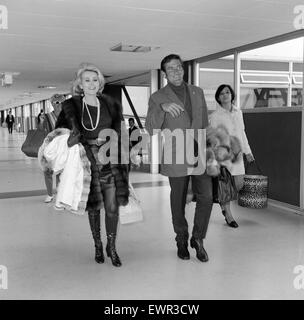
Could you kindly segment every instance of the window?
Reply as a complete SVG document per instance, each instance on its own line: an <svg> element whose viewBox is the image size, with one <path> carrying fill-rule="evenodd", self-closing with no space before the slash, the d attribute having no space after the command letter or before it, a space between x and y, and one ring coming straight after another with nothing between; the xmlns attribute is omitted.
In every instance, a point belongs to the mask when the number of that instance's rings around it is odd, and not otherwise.
<svg viewBox="0 0 304 320"><path fill-rule="evenodd" d="M228 56L221 58L202 63L200 62L199 85L204 91L206 103L209 111L217 109L216 108L215 92L219 85L224 84L229 84L233 89L234 85L234 56Z"/></svg>
<svg viewBox="0 0 304 320"><path fill-rule="evenodd" d="M242 109L265 107L283 107L302 106L302 98L303 48L303 37L287 41L240 53L241 62L240 83L240 105Z"/></svg>
<svg viewBox="0 0 304 320"><path fill-rule="evenodd" d="M288 74L284 75L285 74L265 73L251 73L241 72L241 83L260 84L289 84L290 82L290 78Z"/></svg>

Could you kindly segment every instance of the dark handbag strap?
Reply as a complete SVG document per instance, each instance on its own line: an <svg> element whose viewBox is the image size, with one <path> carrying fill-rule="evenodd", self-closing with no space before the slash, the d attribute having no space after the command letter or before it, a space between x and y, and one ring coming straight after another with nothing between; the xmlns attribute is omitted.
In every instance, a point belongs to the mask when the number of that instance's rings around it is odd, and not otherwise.
<svg viewBox="0 0 304 320"><path fill-rule="evenodd" d="M245 170L246 175L248 171L248 169L249 167L255 165L255 166L257 169L259 174L262 175L263 175L262 170L261 172L260 165L259 167L257 160L256 162L256 158L254 161L250 162L248 162L246 157L244 153Z"/></svg>
<svg viewBox="0 0 304 320"><path fill-rule="evenodd" d="M220 175L219 173L218 178L219 180L227 182L229 174L229 173L226 172L228 171L227 168L225 166L221 166L220 169Z"/></svg>

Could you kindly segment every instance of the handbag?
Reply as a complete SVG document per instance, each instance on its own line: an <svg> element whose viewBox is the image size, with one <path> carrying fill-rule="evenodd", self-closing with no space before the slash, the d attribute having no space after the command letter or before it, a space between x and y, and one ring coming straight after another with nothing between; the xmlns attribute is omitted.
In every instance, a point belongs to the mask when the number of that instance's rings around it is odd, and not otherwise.
<svg viewBox="0 0 304 320"><path fill-rule="evenodd" d="M217 177L213 177L212 180L213 202L215 203L224 204L226 203L237 199L237 195L238 193L236 187L235 182L229 171L226 167L222 166L220 168L220 173Z"/></svg>
<svg viewBox="0 0 304 320"><path fill-rule="evenodd" d="M130 191L129 197L129 201L127 205L125 206L120 206L119 209L119 218L120 222L122 225L140 222L143 221L143 211L141 206L140 201L137 196L132 185L129 182L129 193Z"/></svg>
<svg viewBox="0 0 304 320"><path fill-rule="evenodd" d="M243 188L239 191L238 200L238 204L243 207L252 208L263 208L267 207L268 191L268 176L263 175L256 161L252 163L248 163L245 159L245 168L244 183ZM252 172L253 166L254 163L259 174L248 174L250 169Z"/></svg>
<svg viewBox="0 0 304 320"><path fill-rule="evenodd" d="M21 151L26 155L29 157L38 157L38 151L44 140L47 134L47 132L43 130L39 129L34 129L36 130L31 129L30 131L29 129L25 140L21 147Z"/></svg>

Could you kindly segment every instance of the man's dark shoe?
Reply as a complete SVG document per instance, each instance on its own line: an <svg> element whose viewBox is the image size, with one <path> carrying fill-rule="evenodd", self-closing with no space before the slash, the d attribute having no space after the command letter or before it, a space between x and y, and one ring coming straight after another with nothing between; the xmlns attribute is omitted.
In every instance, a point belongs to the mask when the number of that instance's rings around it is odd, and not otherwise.
<svg viewBox="0 0 304 320"><path fill-rule="evenodd" d="M177 246L178 250L177 251L177 255L180 259L184 260L188 260L190 259L190 255L188 249L188 243L186 242L177 242Z"/></svg>
<svg viewBox="0 0 304 320"><path fill-rule="evenodd" d="M190 246L196 250L196 256L199 260L203 262L207 262L209 259L207 253L204 248L203 245L203 240L196 239L192 237L190 241Z"/></svg>

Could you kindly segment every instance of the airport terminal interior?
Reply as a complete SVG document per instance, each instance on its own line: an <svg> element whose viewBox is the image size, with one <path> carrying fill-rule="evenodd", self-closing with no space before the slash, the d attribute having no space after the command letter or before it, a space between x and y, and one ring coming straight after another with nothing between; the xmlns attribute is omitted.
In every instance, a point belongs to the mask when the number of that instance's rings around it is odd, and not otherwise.
<svg viewBox="0 0 304 320"><path fill-rule="evenodd" d="M304 300L304 119L303 103L304 39L304 7L294 0L216 0L212 1L198 0L150 0L143 2L139 0L88 1L85 6L81 0L53 0L49 2L0 0L0 215L0 300L79 300L280 300ZM159 173L159 167L152 162L161 146L161 139L153 140L142 156L148 162L131 166L129 178L142 207L143 221L118 225L117 250L122 262L121 268L114 267L107 256L103 265L94 262L94 246L87 213L78 215L65 210L54 210L55 201L44 203L47 194L42 170L36 157L28 157L20 150L29 130L37 130L37 117L41 109L46 113L53 111L51 97L56 93L70 97L71 82L80 63L91 62L98 66L104 74L107 85L105 90L122 104L126 127L130 118L134 118L143 135L147 134L145 127L149 98L151 94L167 84L166 79L160 68L160 59L171 53L178 53L184 59L185 82L203 88L209 115L216 109L215 90L221 82L231 85L236 91L236 106L242 110L248 138L253 153L268 181L268 205L261 209L240 206L237 200L232 203L233 215L240 227L231 229L224 220L219 204L214 203L204 245L210 260L204 263L198 260L194 249L189 247L190 260L182 260L177 257L170 205L170 188L168 178ZM186 204L186 215L191 233L195 203ZM10 111L16 119L11 135L6 125L6 118ZM106 236L103 212L101 219L101 237L105 247Z"/></svg>
<svg viewBox="0 0 304 320"><path fill-rule="evenodd" d="M176 247L171 222L169 198L169 185L165 177L132 171L130 179L142 204L145 219L138 223L119 226L117 248L123 264L120 268L113 267L109 258L101 266L94 261L94 248L87 215L79 216L54 210L53 205L44 203L46 193L42 173L37 164L37 159L30 159L19 151L25 135L16 133L9 136L6 129L1 128L0 162L1 182L0 201L1 205L0 248L1 265L5 265L8 270L8 290L0 290L0 299L132 299L177 299L188 300L223 299L304 299L303 290L295 289L294 284L295 279L301 273L294 273L295 266L304 264L304 220L302 216L273 209L249 209L233 205L236 220L240 228L234 229L227 226L217 203L213 208L205 245L210 261L203 263L197 260L194 249L190 251L191 257L190 261L181 261L176 255ZM193 214L193 203L186 210L190 228ZM106 239L103 223L101 235L104 243Z"/></svg>

